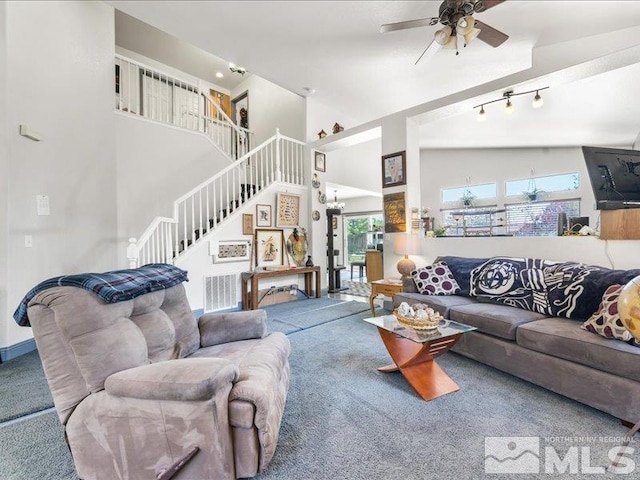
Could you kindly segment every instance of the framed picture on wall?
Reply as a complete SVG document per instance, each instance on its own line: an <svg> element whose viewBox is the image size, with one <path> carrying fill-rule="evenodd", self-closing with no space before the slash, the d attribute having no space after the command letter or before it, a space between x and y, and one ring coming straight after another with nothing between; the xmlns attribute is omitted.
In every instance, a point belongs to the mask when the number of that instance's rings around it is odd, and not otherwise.
<svg viewBox="0 0 640 480"><path fill-rule="evenodd" d="M213 258L213 263L221 263L247 261L251 259L251 241L245 240L222 240L217 242L217 251Z"/></svg>
<svg viewBox="0 0 640 480"><path fill-rule="evenodd" d="M272 209L271 205L263 204L256 204L256 227L272 227Z"/></svg>
<svg viewBox="0 0 640 480"><path fill-rule="evenodd" d="M243 221L242 226L243 224L243 235L253 235L253 214L243 214L243 218L242 216Z"/></svg>
<svg viewBox="0 0 640 480"><path fill-rule="evenodd" d="M406 152L404 151L382 156L382 187L385 188L406 184Z"/></svg>
<svg viewBox="0 0 640 480"><path fill-rule="evenodd" d="M281 266L283 263L283 251L284 237L283 230L273 229L255 229L255 255L256 265L261 267L276 266Z"/></svg>
<svg viewBox="0 0 640 480"><path fill-rule="evenodd" d="M326 157L324 153L317 151L315 151L314 156L315 161L314 164L315 171L326 172Z"/></svg>
<svg viewBox="0 0 640 480"><path fill-rule="evenodd" d="M405 192L400 192L398 193L388 194L383 196L384 227L385 233L406 232L406 219L405 196Z"/></svg>
<svg viewBox="0 0 640 480"><path fill-rule="evenodd" d="M299 225L300 205L300 197L299 195L282 192L277 192L276 219L276 227L295 227Z"/></svg>

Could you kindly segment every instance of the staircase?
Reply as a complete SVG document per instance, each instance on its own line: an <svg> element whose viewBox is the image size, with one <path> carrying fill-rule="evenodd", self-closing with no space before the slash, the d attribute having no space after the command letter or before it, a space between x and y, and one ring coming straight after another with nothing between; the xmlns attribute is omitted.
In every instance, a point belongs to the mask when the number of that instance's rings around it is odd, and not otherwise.
<svg viewBox="0 0 640 480"><path fill-rule="evenodd" d="M173 263L201 243L210 233L214 232L234 217L241 207L245 206L261 192L275 182L283 182L295 185L304 185L304 143L282 135L276 130L276 134L212 177L185 194L174 202L173 217L156 217L139 239L131 238L127 253L130 269L149 263Z"/></svg>

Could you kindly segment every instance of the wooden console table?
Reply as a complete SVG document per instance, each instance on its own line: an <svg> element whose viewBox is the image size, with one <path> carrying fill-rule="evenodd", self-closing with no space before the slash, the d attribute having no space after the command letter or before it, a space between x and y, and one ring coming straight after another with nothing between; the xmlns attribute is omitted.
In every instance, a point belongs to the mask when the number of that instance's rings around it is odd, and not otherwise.
<svg viewBox="0 0 640 480"><path fill-rule="evenodd" d="M242 310L259 309L258 287L260 279L304 274L305 280L305 288L304 293L310 298L312 294L312 277L315 273L315 297L320 299L321 293L320 266L315 266L311 267L298 267L279 270L272 270L248 272L241 273L242 297Z"/></svg>

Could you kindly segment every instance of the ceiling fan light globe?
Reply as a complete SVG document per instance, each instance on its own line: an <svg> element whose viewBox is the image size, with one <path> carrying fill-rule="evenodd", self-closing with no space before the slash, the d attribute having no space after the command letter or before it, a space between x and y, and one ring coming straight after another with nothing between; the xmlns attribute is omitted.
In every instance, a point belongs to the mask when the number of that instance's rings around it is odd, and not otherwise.
<svg viewBox="0 0 640 480"><path fill-rule="evenodd" d="M457 32L463 36L473 30L475 26L475 22L474 17L470 15L460 18L457 23Z"/></svg>
<svg viewBox="0 0 640 480"><path fill-rule="evenodd" d="M434 39L439 45L444 46L448 41L450 37L452 32L452 28L448 26L446 26L441 29L436 31L434 35Z"/></svg>
<svg viewBox="0 0 640 480"><path fill-rule="evenodd" d="M473 39L474 39L480 34L481 30L476 28L472 28L469 32L464 35L465 45L466 45L470 44Z"/></svg>
<svg viewBox="0 0 640 480"><path fill-rule="evenodd" d="M448 38L446 42L443 46L443 48L448 49L453 49L457 50L457 35L453 34L448 37Z"/></svg>
<svg viewBox="0 0 640 480"><path fill-rule="evenodd" d="M542 107L544 103L544 101L537 91L536 94L534 98L532 103L532 107L536 109Z"/></svg>

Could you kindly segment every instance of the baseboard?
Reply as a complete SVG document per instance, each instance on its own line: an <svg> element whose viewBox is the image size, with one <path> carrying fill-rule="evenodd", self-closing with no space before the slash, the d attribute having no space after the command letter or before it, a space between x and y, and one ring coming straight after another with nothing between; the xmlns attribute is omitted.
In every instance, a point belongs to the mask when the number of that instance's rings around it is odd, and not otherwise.
<svg viewBox="0 0 640 480"><path fill-rule="evenodd" d="M1 362L5 362L12 359L20 356L30 352L36 350L36 346L35 339L31 338L10 346L0 348L0 358Z"/></svg>

